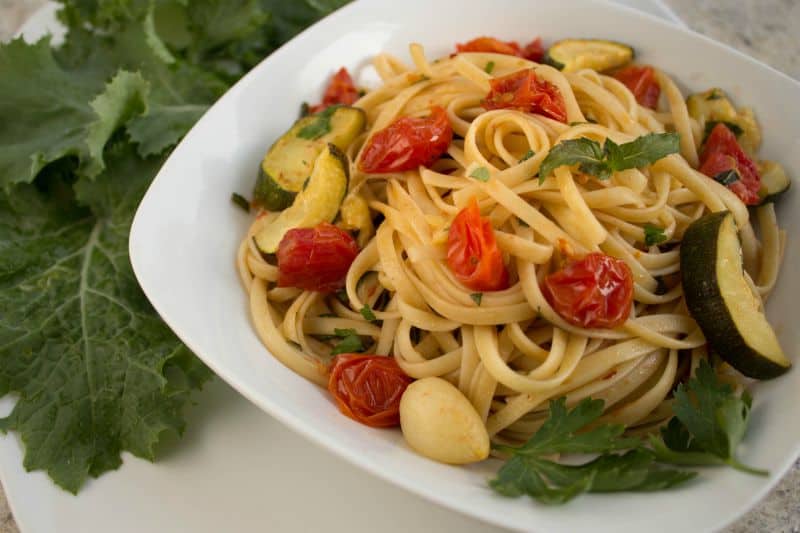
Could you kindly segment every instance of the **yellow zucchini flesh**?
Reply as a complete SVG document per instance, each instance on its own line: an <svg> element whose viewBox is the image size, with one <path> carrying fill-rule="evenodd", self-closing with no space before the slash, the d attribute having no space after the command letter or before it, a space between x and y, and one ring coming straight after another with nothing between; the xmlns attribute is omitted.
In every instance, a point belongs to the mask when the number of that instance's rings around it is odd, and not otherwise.
<svg viewBox="0 0 800 533"><path fill-rule="evenodd" d="M554 43L549 49L545 57L545 62L565 72L573 72L583 69L588 68L601 72L618 68L624 66L632 61L635 55L634 50L631 46L613 41L597 39L566 39Z"/></svg>

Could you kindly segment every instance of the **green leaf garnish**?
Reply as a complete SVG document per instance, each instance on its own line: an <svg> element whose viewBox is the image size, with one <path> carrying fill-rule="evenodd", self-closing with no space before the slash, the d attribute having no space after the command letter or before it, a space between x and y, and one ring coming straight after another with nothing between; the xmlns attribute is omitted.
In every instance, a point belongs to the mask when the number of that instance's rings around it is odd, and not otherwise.
<svg viewBox="0 0 800 533"><path fill-rule="evenodd" d="M247 213L251 212L250 211L250 203L245 197L235 192L231 194L231 200L236 206L240 208Z"/></svg>
<svg viewBox="0 0 800 533"><path fill-rule="evenodd" d="M483 182L487 182L490 178L490 174L488 169L484 167L476 167L468 176Z"/></svg>
<svg viewBox="0 0 800 533"><path fill-rule="evenodd" d="M366 304L364 304L364 305L360 310L361 315L363 316L365 320L370 321L374 321L377 319L372 309Z"/></svg>
<svg viewBox="0 0 800 533"><path fill-rule="evenodd" d="M740 180L740 175L736 169L731 169L718 173L713 179L723 185L728 186Z"/></svg>
<svg viewBox="0 0 800 533"><path fill-rule="evenodd" d="M495 62L493 61L488 61L484 69L487 74L491 74L494 69L495 65Z"/></svg>
<svg viewBox="0 0 800 533"><path fill-rule="evenodd" d="M711 132L716 126L718 124L724 124L737 138L743 133L743 129L737 124L732 122L726 121L719 121L711 120L706 122L704 130L703 143L707 139Z"/></svg>
<svg viewBox="0 0 800 533"><path fill-rule="evenodd" d="M737 459L736 450L745 434L751 409L751 399L748 393L737 396L730 385L721 382L707 361L702 360L696 372L696 376L677 388L673 408L675 416L662 431L660 437L651 436L650 443L659 461L676 464L701 465L725 464L744 472L759 475L768 475L766 471L744 465Z"/></svg>
<svg viewBox="0 0 800 533"><path fill-rule="evenodd" d="M581 172L595 176L600 179L608 179L613 172L646 166L668 155L679 151L679 136L674 133L650 133L627 143L619 145L607 138L602 148L598 142L588 138L569 139L561 142L553 147L543 161L539 171L540 183L558 167L578 165Z"/></svg>
<svg viewBox="0 0 800 533"><path fill-rule="evenodd" d="M332 105L314 116L315 120L302 128L297 133L297 137L310 140L314 140L319 138L331 131L331 118L335 112L342 105Z"/></svg>
<svg viewBox="0 0 800 533"><path fill-rule="evenodd" d="M470 294L470 298L474 301L477 306L480 306L481 304L483 293L477 292L479 293L474 293Z"/></svg>
<svg viewBox="0 0 800 533"><path fill-rule="evenodd" d="M650 224L645 224L644 228L645 242L646 246L651 246L659 244L667 240L667 238L664 232L664 229L654 225Z"/></svg>
<svg viewBox="0 0 800 533"><path fill-rule="evenodd" d="M526 153L519 159L518 163L521 163L529 159L535 155L535 153L532 149L528 149Z"/></svg>
<svg viewBox="0 0 800 533"><path fill-rule="evenodd" d="M343 353L363 352L365 348L361 339L354 329L343 329L335 328L334 333L337 337L342 339L334 347L330 355L337 355Z"/></svg>
<svg viewBox="0 0 800 533"><path fill-rule="evenodd" d="M656 464L654 454L641 447L640 440L621 437L625 427L615 424L607 424L585 429L602 415L604 401L586 398L571 410L567 410L565 397L550 402L548 418L538 431L521 447L495 446L499 451L512 454L510 458L489 483L494 490L505 496L514 497L525 495L547 504L562 504L585 492L650 491L666 489L685 482L695 476L694 472L663 468ZM562 464L547 458L553 454L600 454L595 459L581 464ZM619 450L630 450L623 454L611 453Z"/></svg>

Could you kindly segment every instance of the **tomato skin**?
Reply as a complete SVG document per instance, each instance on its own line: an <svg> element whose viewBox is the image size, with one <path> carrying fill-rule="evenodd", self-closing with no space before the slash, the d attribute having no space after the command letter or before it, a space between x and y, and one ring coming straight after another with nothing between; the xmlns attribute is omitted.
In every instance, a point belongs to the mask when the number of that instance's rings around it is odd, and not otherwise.
<svg viewBox="0 0 800 533"><path fill-rule="evenodd" d="M456 44L457 53L468 52L481 52L496 53L521 57L536 62L540 62L544 55L544 50L542 45L541 38L537 38L523 48L515 41L502 41L498 39L486 36L482 36L463 44Z"/></svg>
<svg viewBox="0 0 800 533"><path fill-rule="evenodd" d="M491 89L484 102L484 106L487 110L500 109L515 109L530 113L537 113L564 123L567 121L566 106L564 99L557 87L545 80L538 80L533 69L526 69L501 77L490 80Z"/></svg>
<svg viewBox="0 0 800 533"><path fill-rule="evenodd" d="M333 75L325 92L321 103L310 107L310 113L316 113L325 109L330 106L339 104L344 105L350 105L358 100L359 94L347 69L343 67Z"/></svg>
<svg viewBox="0 0 800 533"><path fill-rule="evenodd" d="M569 260L562 269L546 276L541 290L548 302L563 319L573 325L585 328L614 328L624 323L631 311L633 298L633 274L625 262L595 251L578 260Z"/></svg>
<svg viewBox="0 0 800 533"><path fill-rule="evenodd" d="M278 287L295 287L305 290L324 292L330 292L343 287L348 269L359 252L356 242L350 234L329 223L322 223L313 228L295 228L288 231L279 244L277 255L279 273L277 283Z"/></svg>
<svg viewBox="0 0 800 533"><path fill-rule="evenodd" d="M661 90L655 78L655 72L653 68L649 66L642 66L630 65L615 72L613 76L625 85L634 95L638 103L643 106L648 108L655 109L658 102Z"/></svg>
<svg viewBox="0 0 800 533"><path fill-rule="evenodd" d="M496 241L491 223L487 218L481 217L477 200L473 197L469 204L457 214L450 227L448 237L447 263L454 275L462 284L475 291L494 291L509 288L509 275Z"/></svg>
<svg viewBox="0 0 800 533"><path fill-rule="evenodd" d="M758 194L761 183L761 177L756 165L743 150L739 144L733 132L725 124L719 123L714 127L706 140L700 156L700 172L712 178L725 171L734 170L738 173L740 179L727 186L747 205L754 205L760 202Z"/></svg>
<svg viewBox="0 0 800 533"><path fill-rule="evenodd" d="M452 129L445 110L439 106L433 106L429 116L419 118L406 116L397 119L384 129L377 132L369 140L361 152L360 169L367 173L397 172L416 169L420 166L427 166L439 158L448 148L452 139Z"/></svg>
<svg viewBox="0 0 800 533"><path fill-rule="evenodd" d="M372 427L394 427L400 424L399 409L400 399L408 386L413 380L402 371L393 357L358 354L340 354L334 358L329 379L328 390L333 396L341 412L352 419Z"/></svg>

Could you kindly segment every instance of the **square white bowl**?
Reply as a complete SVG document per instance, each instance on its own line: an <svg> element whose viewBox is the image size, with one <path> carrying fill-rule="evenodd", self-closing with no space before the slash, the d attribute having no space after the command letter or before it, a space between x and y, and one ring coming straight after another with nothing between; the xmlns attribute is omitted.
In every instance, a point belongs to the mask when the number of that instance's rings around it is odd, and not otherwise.
<svg viewBox="0 0 800 533"><path fill-rule="evenodd" d="M524 41L540 34L547 43L564 37L603 37L633 44L641 62L657 64L687 89L700 90L717 85L729 91L738 104L753 106L764 132L763 157L781 161L793 177L800 177L800 83L723 45L629 9L590 0L551 1L413 0L373 0L353 3L310 28L262 62L231 89L203 117L172 154L152 184L138 210L130 235L130 252L135 273L151 302L177 335L222 378L257 405L296 430L367 471L443 505L493 523L521 530L548 531L703 531L722 527L754 505L791 465L800 448L800 420L794 412L800 396L800 373L796 369L778 380L758 385L751 427L743 449L745 462L771 470L768 478L749 476L727 469L705 469L698 480L683 488L659 493L584 496L564 507L545 507L524 498L513 500L494 495L485 484L499 465L494 461L466 468L441 465L418 456L404 445L399 432L367 428L340 415L325 392L291 372L270 356L251 326L246 299L233 264L237 247L250 219L230 204L230 192L250 192L263 151L296 119L301 101L316 101L329 74L342 65L357 73L375 54L385 50L404 57L409 41L421 42L431 58L452 52L454 44L482 34ZM782 276L767 309L787 353L792 359L800 346L800 329L792 327L793 298L799 294L800 255L794 236L800 232L800 197L792 190L779 206L779 222L790 231ZM334 488L336 479L323 480Z"/></svg>

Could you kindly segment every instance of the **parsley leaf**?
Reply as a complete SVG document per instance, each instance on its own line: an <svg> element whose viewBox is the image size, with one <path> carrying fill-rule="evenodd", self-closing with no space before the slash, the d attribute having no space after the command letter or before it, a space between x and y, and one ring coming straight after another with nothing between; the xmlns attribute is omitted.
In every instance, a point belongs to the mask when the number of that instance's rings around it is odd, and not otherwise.
<svg viewBox="0 0 800 533"><path fill-rule="evenodd" d="M487 74L491 74L494 69L495 65L495 62L493 61L488 61L484 69Z"/></svg>
<svg viewBox="0 0 800 533"><path fill-rule="evenodd" d="M360 337L354 329L344 329L334 328L334 334L342 340L337 343L332 350L331 355L336 355L344 353L359 352L363 352L365 348Z"/></svg>
<svg viewBox="0 0 800 533"><path fill-rule="evenodd" d="M370 321L374 321L377 319L374 313L370 307L366 304L364 304L364 305L360 310L361 315L363 316L365 320Z"/></svg>
<svg viewBox="0 0 800 533"><path fill-rule="evenodd" d="M565 397L550 402L548 419L528 442L519 447L497 446L499 450L514 454L488 484L498 493L511 497L527 495L545 504L559 504L564 503L585 492L647 491L662 490L685 482L695 476L694 472L663 468L655 464L655 454L640 447L640 440L620 437L625 428L620 425L602 425L586 431L587 426L599 419L603 411L603 401L586 398L571 410L567 410ZM564 453L600 453L597 458L582 464L561 464L545 457ZM609 453L617 450L629 450L623 454Z"/></svg>
<svg viewBox="0 0 800 533"><path fill-rule="evenodd" d="M737 397L730 385L720 382L709 362L702 360L694 378L678 386L673 407L675 416L666 427L662 429L661 438L651 436L650 443L659 461L677 464L726 464L736 469L753 474L764 475L768 472L743 465L736 457L736 449L746 432L751 406L751 398L747 393Z"/></svg>
<svg viewBox="0 0 800 533"><path fill-rule="evenodd" d="M334 112L341 106L339 105L332 105L316 115L314 115L315 119L314 121L300 129L297 134L297 137L310 140L318 139L331 131L331 118Z"/></svg>
<svg viewBox="0 0 800 533"><path fill-rule="evenodd" d="M250 203L245 197L235 192L231 194L231 200L236 206L240 208L247 213L251 212L250 211Z"/></svg>
<svg viewBox="0 0 800 533"><path fill-rule="evenodd" d="M474 293L470 294L470 298L474 301L477 306L480 306L481 304L483 293L477 292L479 293Z"/></svg>
<svg viewBox="0 0 800 533"><path fill-rule="evenodd" d="M578 165L581 172L593 175L600 179L608 179L613 172L646 166L668 155L679 151L679 136L674 133L652 133L640 137L630 142L619 145L607 138L602 148L598 142L588 138L581 138L565 140L551 148L540 167L539 175L540 183L558 167L566 165Z"/></svg>
<svg viewBox="0 0 800 533"><path fill-rule="evenodd" d="M721 172L712 178L723 185L728 186L740 180L740 176L736 169L732 169Z"/></svg>
<svg viewBox="0 0 800 533"><path fill-rule="evenodd" d="M518 163L521 163L529 159L535 155L535 153L532 149L528 149L526 153L519 159Z"/></svg>
<svg viewBox="0 0 800 533"><path fill-rule="evenodd" d="M654 225L650 224L645 224L644 228L645 242L646 246L651 246L662 243L667 240L667 238L664 232L664 229Z"/></svg>
<svg viewBox="0 0 800 533"><path fill-rule="evenodd" d="M484 167L476 167L468 176L483 182L487 182L490 178L490 174L488 169Z"/></svg>

